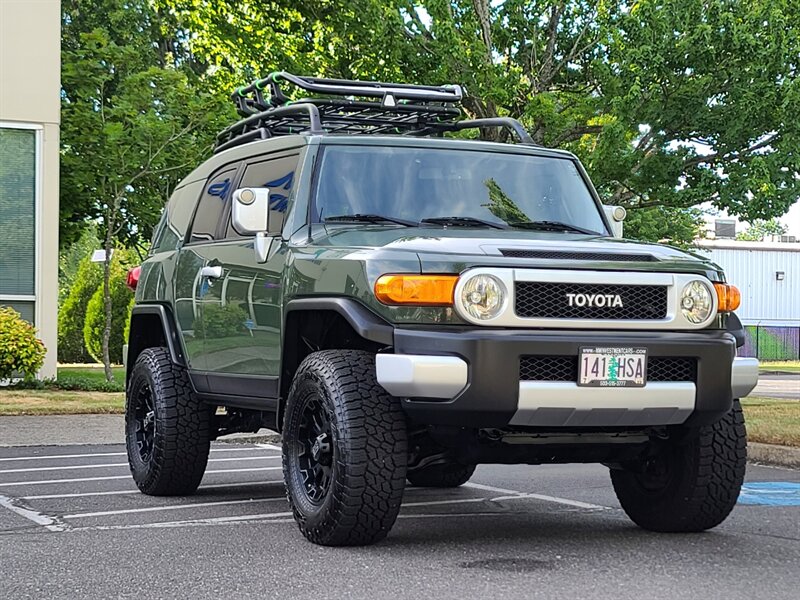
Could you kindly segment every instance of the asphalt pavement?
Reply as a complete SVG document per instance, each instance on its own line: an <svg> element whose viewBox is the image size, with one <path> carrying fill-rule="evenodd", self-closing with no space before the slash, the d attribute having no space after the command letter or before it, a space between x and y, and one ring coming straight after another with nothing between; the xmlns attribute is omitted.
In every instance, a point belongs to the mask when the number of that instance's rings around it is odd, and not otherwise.
<svg viewBox="0 0 800 600"><path fill-rule="evenodd" d="M290 516L282 485L278 448L270 444L242 445L215 443L205 479L198 493L191 497L153 498L135 491L122 445L0 447L0 598L352 598L679 598L796 598L800 560L800 472L749 465L745 492L731 517L717 529L701 534L677 535L653 534L637 529L621 511L609 483L607 469L599 465L539 466L481 466L467 486L450 490L407 488L400 518L387 539L378 545L360 548L321 548L304 540Z"/></svg>
<svg viewBox="0 0 800 600"><path fill-rule="evenodd" d="M751 394L753 396L800 400L800 373L792 373L790 374L761 374L757 385Z"/></svg>

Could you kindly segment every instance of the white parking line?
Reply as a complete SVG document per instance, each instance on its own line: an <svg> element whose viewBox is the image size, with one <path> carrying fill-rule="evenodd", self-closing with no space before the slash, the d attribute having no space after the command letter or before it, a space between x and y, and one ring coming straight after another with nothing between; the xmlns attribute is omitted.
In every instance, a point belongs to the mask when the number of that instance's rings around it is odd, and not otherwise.
<svg viewBox="0 0 800 600"><path fill-rule="evenodd" d="M101 464L71 465L25 468L0 470L0 474L51 471L72 470L102 468L112 468L129 467L129 463L107 463ZM209 459L208 462L222 462L241 461L264 460L276 460L282 458L278 456L256 456L254 457L239 457L229 458Z"/></svg>
<svg viewBox="0 0 800 600"><path fill-rule="evenodd" d="M75 478L48 480L5 482L0 482L0 488L34 485L55 484L81 482L129 479L131 474L122 475L97 477ZM264 467L254 468L232 469L208 470L205 474L226 473L234 473L264 471L282 470L282 467Z"/></svg>
<svg viewBox="0 0 800 600"><path fill-rule="evenodd" d="M71 514L62 516L63 519L72 519L142 513L195 508L214 506L236 505L257 503L275 501L286 501L285 495L279 497L263 498L208 502L149 507L107 511L103 511Z"/></svg>
<svg viewBox="0 0 800 600"><path fill-rule="evenodd" d="M290 523L294 522L292 518L293 514L290 512L279 512L254 515L234 516L164 522L127 525L108 525L69 528L72 531L122 530L135 529L168 528L224 524L262 520L270 522L285 523Z"/></svg>
<svg viewBox="0 0 800 600"><path fill-rule="evenodd" d="M7 457L0 458L0 462L5 462L29 460L71 459L75 458L94 457L126 456L126 452L110 452L106 453L94 453L74 454L35 456ZM256 451L262 448L258 447L244 447L238 448L212 448L211 453L228 452L233 452Z"/></svg>
<svg viewBox="0 0 800 600"><path fill-rule="evenodd" d="M131 490L121 490L62 494L33 495L21 497L26 500L55 499L60 499L84 497L115 495L126 495L141 494L142 492L137 489ZM260 486L272 484L284 484L283 480L273 480L269 481L264 481L202 485L198 490Z"/></svg>
<svg viewBox="0 0 800 600"><path fill-rule="evenodd" d="M608 510L613 508L610 507L587 503L553 496L538 494L531 494L514 490L510 490L471 482L467 482L462 486L465 487L504 494L505 496L494 498L491 501L497 501L528 498L541 500L584 509L593 509Z"/></svg>
<svg viewBox="0 0 800 600"><path fill-rule="evenodd" d="M4 495L0 495L0 506L24 518L42 526L49 531L57 532L66 530L66 526L60 523L54 518L29 508L17 505L15 500Z"/></svg>

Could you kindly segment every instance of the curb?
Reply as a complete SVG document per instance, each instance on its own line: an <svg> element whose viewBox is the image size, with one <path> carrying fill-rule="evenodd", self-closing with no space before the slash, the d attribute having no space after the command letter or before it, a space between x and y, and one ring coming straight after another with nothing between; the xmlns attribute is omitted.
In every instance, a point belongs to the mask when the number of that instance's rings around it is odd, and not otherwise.
<svg viewBox="0 0 800 600"><path fill-rule="evenodd" d="M748 455L748 462L772 466L776 466L794 469L800 469L800 448L769 444L749 442L747 447Z"/></svg>

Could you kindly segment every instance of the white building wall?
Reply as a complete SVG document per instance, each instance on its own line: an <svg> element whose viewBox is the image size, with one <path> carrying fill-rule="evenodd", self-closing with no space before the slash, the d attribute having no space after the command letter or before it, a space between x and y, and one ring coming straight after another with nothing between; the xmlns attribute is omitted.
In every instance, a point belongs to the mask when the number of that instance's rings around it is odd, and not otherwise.
<svg viewBox="0 0 800 600"><path fill-rule="evenodd" d="M789 325L800 326L800 244L763 243L755 242L705 242L700 242L699 253L708 256L725 271L728 282L738 287L742 294L741 308L736 312L745 324L778 325ZM778 273L783 273L783 280L779 279Z"/></svg>

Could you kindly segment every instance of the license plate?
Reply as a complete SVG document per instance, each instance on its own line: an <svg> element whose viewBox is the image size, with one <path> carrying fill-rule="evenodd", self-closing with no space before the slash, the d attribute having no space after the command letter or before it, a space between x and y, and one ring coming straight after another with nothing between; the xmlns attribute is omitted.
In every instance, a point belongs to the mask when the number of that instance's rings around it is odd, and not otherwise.
<svg viewBox="0 0 800 600"><path fill-rule="evenodd" d="M643 387L646 382L646 365L647 355L646 348L592 347L583 347L581 351L579 362L578 386L607 387Z"/></svg>

